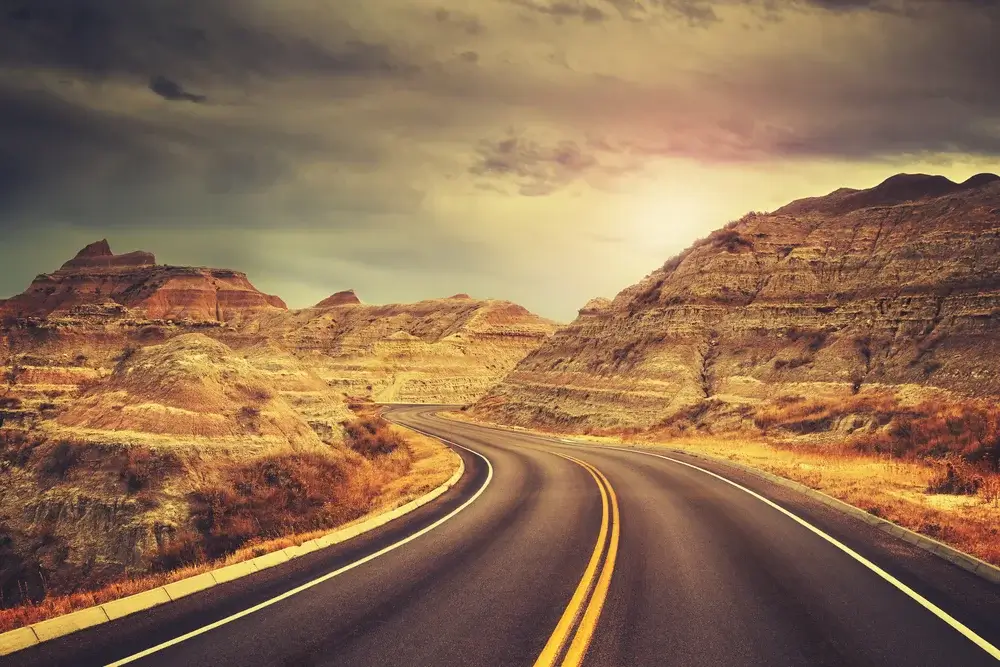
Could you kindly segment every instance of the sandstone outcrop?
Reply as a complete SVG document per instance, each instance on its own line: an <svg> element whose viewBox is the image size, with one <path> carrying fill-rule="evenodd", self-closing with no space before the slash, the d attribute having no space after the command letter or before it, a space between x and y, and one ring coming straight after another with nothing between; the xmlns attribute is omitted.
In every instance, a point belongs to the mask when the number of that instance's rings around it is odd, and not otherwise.
<svg viewBox="0 0 1000 667"><path fill-rule="evenodd" d="M595 301L581 309L579 317L519 363L509 376L476 404L476 413L510 423L570 429L650 428L705 403L736 405L751 404L784 395L816 397L853 394L880 387L925 398L937 392L969 397L1000 395L1000 375L996 361L1000 352L1000 178L985 173L958 185L942 177L900 174L869 190L841 189L827 196L796 201L769 214L750 214L710 235L607 303Z"/></svg>
<svg viewBox="0 0 1000 667"><path fill-rule="evenodd" d="M345 305L354 305L361 304L361 300L357 296L354 289L337 292L316 304L315 308L322 308Z"/></svg>
<svg viewBox="0 0 1000 667"><path fill-rule="evenodd" d="M102 240L86 247L54 273L38 275L24 293L6 300L0 307L4 314L23 317L42 317L67 311L75 307L113 302L141 312L151 319L237 321L246 319L263 310L286 309L285 304L277 297L261 293L249 281L244 273L225 269L157 265L152 254L140 251L117 255L113 254L106 240Z"/></svg>
<svg viewBox="0 0 1000 667"><path fill-rule="evenodd" d="M347 301L285 314L273 314L260 320L260 330L301 359L332 387L348 395L369 397L382 402L462 403L475 400L513 368L516 363L555 331L556 325L511 302L450 297L408 304L368 305Z"/></svg>

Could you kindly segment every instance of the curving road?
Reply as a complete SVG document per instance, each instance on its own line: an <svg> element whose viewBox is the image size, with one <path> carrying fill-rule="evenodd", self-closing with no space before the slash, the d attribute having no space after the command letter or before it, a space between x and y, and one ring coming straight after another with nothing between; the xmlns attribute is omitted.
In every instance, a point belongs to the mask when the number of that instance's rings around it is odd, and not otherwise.
<svg viewBox="0 0 1000 667"><path fill-rule="evenodd" d="M459 484L435 502L370 534L181 600L0 659L3 665L295 665L583 665L772 666L974 666L999 664L1000 588L933 556L793 492L751 476L677 456L668 459L637 451L572 445L553 439L475 426L437 418L429 407L394 407L391 419L446 440L462 455L468 471Z"/></svg>

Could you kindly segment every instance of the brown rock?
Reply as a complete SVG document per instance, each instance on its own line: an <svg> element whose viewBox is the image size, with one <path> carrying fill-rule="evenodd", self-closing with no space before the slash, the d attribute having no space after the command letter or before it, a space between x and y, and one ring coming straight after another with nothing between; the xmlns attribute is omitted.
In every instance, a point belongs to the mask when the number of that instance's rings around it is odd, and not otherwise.
<svg viewBox="0 0 1000 667"><path fill-rule="evenodd" d="M323 308L348 305L356 305L361 304L361 300L357 296L353 289L342 291L336 293L316 304L315 308Z"/></svg>
<svg viewBox="0 0 1000 667"><path fill-rule="evenodd" d="M984 174L958 185L940 177L899 175L869 190L839 190L827 196L797 201L770 214L750 214L701 241L619 295L609 305L588 303L577 319L517 365L513 372L476 405L478 411L492 418L520 424L542 424L567 428L652 426L707 399L736 403L762 400L784 392L810 396L826 392L852 392L868 386L936 388L964 396L1000 396L1000 377L994 360L1000 355L1000 178Z"/></svg>
<svg viewBox="0 0 1000 667"><path fill-rule="evenodd" d="M144 312L150 318L230 321L245 319L263 310L287 308L278 297L261 293L249 282L245 274L230 270L156 265L153 254L139 251L120 255L113 255L106 239L89 245L54 273L39 275L24 293L7 300L2 306L5 313L23 317L44 317L56 312L65 312L82 305L98 305L110 301Z"/></svg>

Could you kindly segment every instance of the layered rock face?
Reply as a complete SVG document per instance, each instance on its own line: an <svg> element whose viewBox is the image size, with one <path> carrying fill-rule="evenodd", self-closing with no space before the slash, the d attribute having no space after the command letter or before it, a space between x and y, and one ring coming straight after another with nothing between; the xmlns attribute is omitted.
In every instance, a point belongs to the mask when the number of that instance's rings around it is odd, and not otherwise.
<svg viewBox="0 0 1000 667"><path fill-rule="evenodd" d="M281 346L291 351L332 387L352 396L365 396L384 402L459 403L475 400L513 368L516 363L555 332L556 325L515 304L506 301L476 300L464 295L409 304L363 305L351 291L349 299L336 295L313 308L284 315L276 314L260 320L260 332L266 331Z"/></svg>
<svg viewBox="0 0 1000 667"><path fill-rule="evenodd" d="M250 283L245 274L231 270L157 265L152 254L139 251L114 256L106 240L89 245L54 273L38 275L26 292L0 303L0 310L5 314L24 317L43 317L81 306L98 305L111 302L141 311L150 319L184 319L225 321L242 320L264 310L287 308L279 298L261 293Z"/></svg>
<svg viewBox="0 0 1000 667"><path fill-rule="evenodd" d="M769 214L751 214L710 235L610 301L594 300L582 309L577 319L520 362L511 374L476 405L478 414L510 423L575 429L649 427L703 402L752 403L786 394L809 397L855 393L878 385L925 396L941 391L964 396L1000 396L1000 377L996 361L1000 352L1000 178L985 173L959 185L941 177L902 174L868 190L841 189L827 196L798 201Z"/></svg>

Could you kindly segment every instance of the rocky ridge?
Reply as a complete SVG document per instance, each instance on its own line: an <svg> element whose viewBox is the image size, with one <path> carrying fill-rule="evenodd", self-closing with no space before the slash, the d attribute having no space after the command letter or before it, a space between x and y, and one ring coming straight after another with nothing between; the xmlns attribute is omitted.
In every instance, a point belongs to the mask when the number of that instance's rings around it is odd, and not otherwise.
<svg viewBox="0 0 1000 667"><path fill-rule="evenodd" d="M506 379L476 404L475 412L491 419L522 425L541 425L569 430L651 428L710 405L742 408L787 397L792 399L853 396L878 388L893 391L902 401L941 396L1000 396L1000 374L995 363L1000 347L1000 178L984 173L958 185L942 177L903 174L867 190L842 189L823 197L800 200L768 214L750 214L711 234L608 302L595 300L583 307L577 319L525 357Z"/></svg>
<svg viewBox="0 0 1000 667"><path fill-rule="evenodd" d="M286 305L277 297L261 293L249 281L244 273L225 269L157 265L153 254L139 251L117 255L113 254L107 241L103 240L87 246L55 272L37 276L25 292L0 303L0 313L8 316L41 317L67 312L78 307L115 303L140 312L150 319L164 319L230 322L270 309L286 310Z"/></svg>

